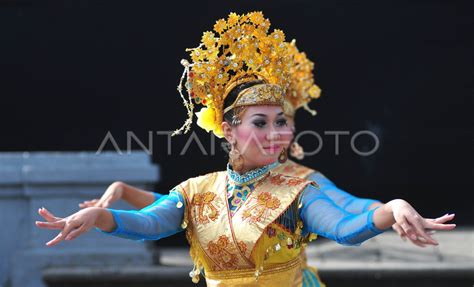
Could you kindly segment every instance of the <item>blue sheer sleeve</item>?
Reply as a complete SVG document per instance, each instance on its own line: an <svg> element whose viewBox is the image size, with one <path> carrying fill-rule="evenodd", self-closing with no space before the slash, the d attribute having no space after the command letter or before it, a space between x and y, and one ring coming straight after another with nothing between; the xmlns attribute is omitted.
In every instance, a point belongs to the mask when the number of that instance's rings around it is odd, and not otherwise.
<svg viewBox="0 0 474 287"><path fill-rule="evenodd" d="M167 196L156 192L153 192L154 198L154 200L155 202L164 196Z"/></svg>
<svg viewBox="0 0 474 287"><path fill-rule="evenodd" d="M181 194L175 191L171 191L169 195L161 197L152 204L138 211L131 211L108 209L112 214L116 224L116 229L111 232L103 232L114 236L136 240L155 240L172 235L183 230L181 226L184 213L184 206L177 208L177 202L184 202Z"/></svg>
<svg viewBox="0 0 474 287"><path fill-rule="evenodd" d="M302 208L300 208L300 216L304 225L303 233L312 232L333 240L344 245L360 245L360 243L383 232L374 225L373 220L373 213L375 209L359 214L355 214L349 213L338 206L323 192L312 185L308 185L300 197Z"/></svg>
<svg viewBox="0 0 474 287"><path fill-rule="evenodd" d="M343 190L339 189L335 184L322 174L317 172L311 174L308 178L308 180L315 181L319 186L321 191L327 195L336 205L348 212L356 214L360 214L369 210L369 208L373 203L380 202L376 200L363 198L359 198L348 193Z"/></svg>

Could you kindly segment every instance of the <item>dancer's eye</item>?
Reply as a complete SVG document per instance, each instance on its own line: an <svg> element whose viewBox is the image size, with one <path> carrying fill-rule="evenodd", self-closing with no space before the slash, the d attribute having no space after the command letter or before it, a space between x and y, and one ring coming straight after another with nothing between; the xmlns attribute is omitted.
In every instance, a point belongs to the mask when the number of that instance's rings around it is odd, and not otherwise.
<svg viewBox="0 0 474 287"><path fill-rule="evenodd" d="M260 120L255 120L257 121L253 121L253 123L256 127L261 128L265 127L266 123L266 121Z"/></svg>
<svg viewBox="0 0 474 287"><path fill-rule="evenodd" d="M287 120L285 119L279 119L278 121L277 119L276 125L279 127L287 126Z"/></svg>

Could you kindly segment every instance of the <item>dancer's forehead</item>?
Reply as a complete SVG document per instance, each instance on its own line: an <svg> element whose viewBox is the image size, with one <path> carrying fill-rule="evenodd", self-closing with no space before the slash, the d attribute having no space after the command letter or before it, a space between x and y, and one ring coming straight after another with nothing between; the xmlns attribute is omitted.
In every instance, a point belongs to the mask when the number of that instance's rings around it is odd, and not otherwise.
<svg viewBox="0 0 474 287"><path fill-rule="evenodd" d="M242 119L265 118L270 118L283 117L284 113L281 106L277 105L256 105L252 106L247 106L242 116Z"/></svg>

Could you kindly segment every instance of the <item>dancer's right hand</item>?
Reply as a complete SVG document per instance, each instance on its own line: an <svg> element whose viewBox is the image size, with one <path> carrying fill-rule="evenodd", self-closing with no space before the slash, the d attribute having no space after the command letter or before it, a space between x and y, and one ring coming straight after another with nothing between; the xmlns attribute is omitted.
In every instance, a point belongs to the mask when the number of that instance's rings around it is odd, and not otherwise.
<svg viewBox="0 0 474 287"><path fill-rule="evenodd" d="M53 246L64 240L72 240L94 227L103 209L95 207L90 207L82 210L67 217L63 218L55 216L45 208L41 208L37 211L47 222L36 221L36 225L41 228L48 229L54 229L61 230L59 234L53 239L46 243L47 246Z"/></svg>

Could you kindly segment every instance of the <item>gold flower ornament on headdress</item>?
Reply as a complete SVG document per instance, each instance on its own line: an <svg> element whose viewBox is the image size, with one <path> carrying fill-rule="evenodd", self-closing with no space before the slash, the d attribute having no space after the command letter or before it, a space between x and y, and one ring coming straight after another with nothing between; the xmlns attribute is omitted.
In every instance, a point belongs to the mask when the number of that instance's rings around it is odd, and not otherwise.
<svg viewBox="0 0 474 287"><path fill-rule="evenodd" d="M303 101L296 100L300 95L315 97L319 94L319 89L314 84L311 72L313 66L303 53L299 52L294 43L285 42L285 34L280 30L276 29L269 33L270 21L264 18L262 12L253 12L243 15L230 13L227 19L219 19L214 26L214 31L208 31L203 33L200 45L196 48L187 49L190 53L192 61L182 60L181 62L185 68L178 86L178 90L188 113L188 118L181 128L177 130L172 135L190 131L195 104L204 106L196 114L198 119L197 124L208 132L212 132L219 137L223 136L221 125L224 113L233 108L240 106L263 104L284 104L284 96L289 92L293 99L292 103L298 104ZM233 88L239 84L259 79L263 84L256 85L242 91L232 105L225 110L223 106L225 98ZM188 97L184 96L183 91L185 87Z"/></svg>
<svg viewBox="0 0 474 287"><path fill-rule="evenodd" d="M300 52L296 46L295 39L289 45L290 52L294 57L293 65L290 70L290 84L285 98L284 109L285 115L293 117L298 109L302 107L313 115L316 115L316 111L309 108L308 103L311 101L320 97L321 91L319 87L314 84L314 78L313 74L314 64L311 60L309 60L304 52Z"/></svg>

